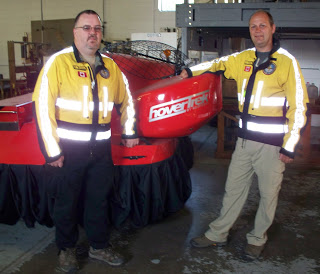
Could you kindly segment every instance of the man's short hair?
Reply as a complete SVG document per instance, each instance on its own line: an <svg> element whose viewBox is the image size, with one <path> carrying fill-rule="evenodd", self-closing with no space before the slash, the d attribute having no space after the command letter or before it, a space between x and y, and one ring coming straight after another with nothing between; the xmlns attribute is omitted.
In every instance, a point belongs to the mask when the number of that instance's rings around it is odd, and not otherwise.
<svg viewBox="0 0 320 274"><path fill-rule="evenodd" d="M258 13L263 13L267 15L269 19L270 26L273 26L274 25L274 21L272 16L268 11L261 9L260 9L256 11L250 16L249 23L250 25L250 22L253 16Z"/></svg>
<svg viewBox="0 0 320 274"><path fill-rule="evenodd" d="M96 15L101 23L102 23L102 21L99 15L93 10L85 10L83 11L82 11L77 15L75 19L74 25L75 27L77 23L79 19L79 17L83 14L87 14Z"/></svg>

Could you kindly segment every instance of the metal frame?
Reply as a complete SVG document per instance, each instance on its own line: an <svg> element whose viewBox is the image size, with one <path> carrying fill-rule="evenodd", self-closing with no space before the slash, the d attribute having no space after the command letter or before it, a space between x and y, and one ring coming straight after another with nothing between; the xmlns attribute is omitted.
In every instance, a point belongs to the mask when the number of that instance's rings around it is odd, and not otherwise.
<svg viewBox="0 0 320 274"><path fill-rule="evenodd" d="M181 40L182 48L182 52L186 54L188 47L188 29L193 28L208 28L222 32L239 34L238 37L245 37L248 33L248 22L251 15L257 10L262 9L269 11L273 17L277 28L277 32L289 38L296 37L300 39L320 39L320 2L305 2L283 3L276 3L246 3L224 4L186 4L177 5L176 10L176 27L180 27L182 31L182 36Z"/></svg>

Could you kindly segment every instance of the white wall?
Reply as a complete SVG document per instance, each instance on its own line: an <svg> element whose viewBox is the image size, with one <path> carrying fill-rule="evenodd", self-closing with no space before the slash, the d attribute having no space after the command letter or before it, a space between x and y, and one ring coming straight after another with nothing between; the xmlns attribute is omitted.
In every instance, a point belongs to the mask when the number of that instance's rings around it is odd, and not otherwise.
<svg viewBox="0 0 320 274"><path fill-rule="evenodd" d="M285 40L281 42L281 46L288 50L292 54L296 57L299 62L303 74L306 82L313 83L320 89L320 52L319 54L320 46L320 40Z"/></svg>
<svg viewBox="0 0 320 274"><path fill-rule="evenodd" d="M157 0L67 0L42 0L43 12L43 20L68 19L73 18L81 11L85 9L93 9L101 16L106 23L105 41L124 40L130 37L132 32L160 32L160 29L167 27L171 28L175 27L175 12L170 12L160 13L157 9ZM0 38L0 74L3 74L4 78L9 78L8 58L7 47L7 41L22 41L22 37L27 33L31 38L31 21L37 20L41 20L41 0L1 0L0 17ZM20 51L16 50L17 57L19 57ZM16 63L20 64L18 58Z"/></svg>
<svg viewBox="0 0 320 274"><path fill-rule="evenodd" d="M118 40L124 40L131 37L131 33L156 32L160 32L160 28L167 27L171 28L175 27L175 12L158 12L158 0L110 0L106 0L106 12L105 21L107 22L106 27L106 34L105 34L107 41Z"/></svg>

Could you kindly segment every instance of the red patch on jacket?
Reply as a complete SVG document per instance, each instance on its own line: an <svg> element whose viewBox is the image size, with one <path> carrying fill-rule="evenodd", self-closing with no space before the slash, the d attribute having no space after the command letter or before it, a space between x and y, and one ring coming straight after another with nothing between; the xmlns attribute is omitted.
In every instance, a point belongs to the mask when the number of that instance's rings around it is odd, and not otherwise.
<svg viewBox="0 0 320 274"><path fill-rule="evenodd" d="M250 72L251 68L251 66L245 66L245 67L244 71L249 72Z"/></svg>
<svg viewBox="0 0 320 274"><path fill-rule="evenodd" d="M78 76L81 77L86 78L87 77L87 73L82 71L78 71Z"/></svg>

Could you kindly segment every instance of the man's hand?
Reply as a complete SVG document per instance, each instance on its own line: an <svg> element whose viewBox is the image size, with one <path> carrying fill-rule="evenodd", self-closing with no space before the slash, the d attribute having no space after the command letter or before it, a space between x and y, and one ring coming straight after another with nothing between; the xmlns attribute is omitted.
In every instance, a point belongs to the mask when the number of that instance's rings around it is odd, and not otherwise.
<svg viewBox="0 0 320 274"><path fill-rule="evenodd" d="M122 139L122 144L127 147L131 148L139 144L139 138L135 138L137 139Z"/></svg>
<svg viewBox="0 0 320 274"><path fill-rule="evenodd" d="M282 162L286 163L290 163L293 162L293 159L285 155L280 153L280 157L279 158Z"/></svg>
<svg viewBox="0 0 320 274"><path fill-rule="evenodd" d="M186 70L184 69L183 69L179 76L181 76L183 78L188 78L188 74Z"/></svg>
<svg viewBox="0 0 320 274"><path fill-rule="evenodd" d="M64 160L64 156L62 156L57 160L53 162L47 164L54 167L60 167L60 169L63 165Z"/></svg>

